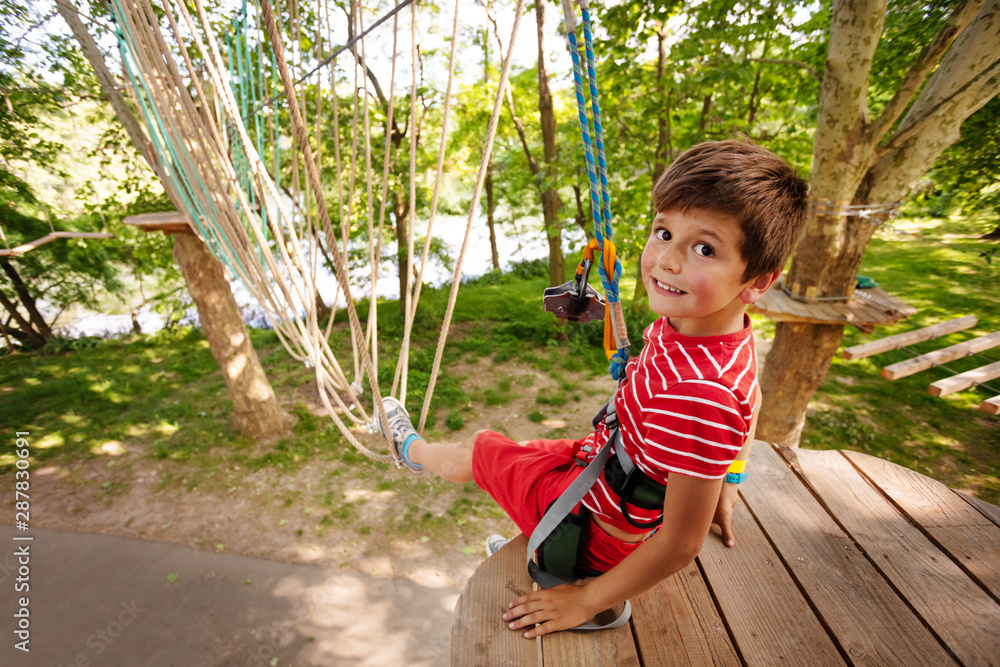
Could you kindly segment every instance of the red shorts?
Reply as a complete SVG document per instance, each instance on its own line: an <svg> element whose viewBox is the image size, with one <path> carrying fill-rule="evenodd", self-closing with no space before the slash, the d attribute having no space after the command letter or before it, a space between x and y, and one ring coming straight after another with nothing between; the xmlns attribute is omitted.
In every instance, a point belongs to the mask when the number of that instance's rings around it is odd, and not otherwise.
<svg viewBox="0 0 1000 667"><path fill-rule="evenodd" d="M528 442L522 445L499 433L486 430L477 437L474 445L472 466L475 482L496 500L525 535L530 535L548 507L572 482L585 469L575 464L576 443L571 440L541 440ZM642 542L625 542L608 534L591 519L585 534L584 567L601 572L607 572L638 547Z"/></svg>

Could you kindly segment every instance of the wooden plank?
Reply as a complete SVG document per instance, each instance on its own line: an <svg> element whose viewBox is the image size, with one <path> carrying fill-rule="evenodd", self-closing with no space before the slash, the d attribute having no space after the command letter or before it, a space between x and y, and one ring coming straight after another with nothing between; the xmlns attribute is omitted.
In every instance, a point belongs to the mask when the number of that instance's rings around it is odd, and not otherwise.
<svg viewBox="0 0 1000 667"><path fill-rule="evenodd" d="M697 559L741 657L746 665L768 667L779 665L845 665L838 650L745 505L741 502L734 507L733 526L737 539L736 547L727 548L716 535L710 533ZM757 466L758 450L770 447L758 442L751 459L752 475L742 485L748 488L767 484L766 475L761 474ZM796 508L789 507L787 516L796 517Z"/></svg>
<svg viewBox="0 0 1000 667"><path fill-rule="evenodd" d="M933 540L948 553L957 564L991 594L995 600L1000 600L1000 535L1000 528L953 493L943 484L906 468L868 455L844 451L845 455Z"/></svg>
<svg viewBox="0 0 1000 667"><path fill-rule="evenodd" d="M639 667L640 663L630 623L615 629L596 632L581 631L558 632L541 637L542 665L557 667L605 667L609 665L620 665L624 667ZM620 612L623 606L619 606L616 612ZM524 570L523 557L521 566ZM529 643L522 638L522 642Z"/></svg>
<svg viewBox="0 0 1000 667"><path fill-rule="evenodd" d="M480 565L467 583L454 611L451 638L451 664L457 667L475 666L488 667L499 664L538 666L537 641L525 640L523 633L510 631L501 618L511 600L532 590L532 582L524 566L527 538L521 534Z"/></svg>
<svg viewBox="0 0 1000 667"><path fill-rule="evenodd" d="M71 232L57 231L52 233L49 235L59 238L79 238L102 239L106 239L113 238L113 235L109 233L99 232Z"/></svg>
<svg viewBox="0 0 1000 667"><path fill-rule="evenodd" d="M187 215L176 211L170 211L129 216L123 219L123 223L139 227L148 232L157 231L162 231L166 233L182 232L192 230Z"/></svg>
<svg viewBox="0 0 1000 667"><path fill-rule="evenodd" d="M989 414L995 415L1000 413L1000 395L992 398L984 400L980 405L980 410Z"/></svg>
<svg viewBox="0 0 1000 667"><path fill-rule="evenodd" d="M952 376L932 383L928 387L928 393L935 396L944 396L970 388L981 383L987 382L1000 376L1000 361L988 365Z"/></svg>
<svg viewBox="0 0 1000 667"><path fill-rule="evenodd" d="M953 489L952 491L968 503L996 525L1000 526L1000 507L986 502L977 498Z"/></svg>
<svg viewBox="0 0 1000 667"><path fill-rule="evenodd" d="M856 665L946 665L954 663L941 645L893 589L771 446L754 447L751 476L760 479L760 483L742 492L744 499L791 573L808 597L816 613L837 642L847 660Z"/></svg>
<svg viewBox="0 0 1000 667"><path fill-rule="evenodd" d="M782 454L803 476L827 508L878 569L963 665L989 665L1000 651L1000 605L973 581L915 526L838 451L807 451L783 450ZM936 647L931 647L935 652L922 655L926 664L944 664L937 661L946 659Z"/></svg>
<svg viewBox="0 0 1000 667"><path fill-rule="evenodd" d="M987 335L972 339L888 366L882 369L882 374L886 379L893 380L908 376L940 364L959 359L974 353L1000 345L1000 332L994 332Z"/></svg>
<svg viewBox="0 0 1000 667"><path fill-rule="evenodd" d="M633 601L633 629L642 663L651 666L685 666L697 667L702 665L735 666L741 664L699 569L693 562L686 568L661 582Z"/></svg>
<svg viewBox="0 0 1000 667"><path fill-rule="evenodd" d="M844 349L841 354L843 358L850 360L861 359L888 351L970 328L976 325L978 320L974 314L960 318L950 320L907 332L871 341Z"/></svg>

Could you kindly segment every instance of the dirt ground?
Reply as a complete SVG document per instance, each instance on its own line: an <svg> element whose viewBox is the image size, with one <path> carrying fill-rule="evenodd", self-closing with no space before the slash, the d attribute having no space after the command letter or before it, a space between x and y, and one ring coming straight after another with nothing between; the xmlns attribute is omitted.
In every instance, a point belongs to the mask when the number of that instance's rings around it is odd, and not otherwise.
<svg viewBox="0 0 1000 667"><path fill-rule="evenodd" d="M288 468L272 466L250 471L231 461L224 442L210 452L209 460L219 462L214 470L205 471L204 463L158 459L149 444L111 441L101 448L103 454L85 461L56 462L32 471L32 525L166 542L201 549L379 576L408 578L423 590L434 589L438 605L444 588L452 604L484 556L483 541L489 533L515 534L513 523L475 485L456 485L392 468L383 472L365 461L351 465L326 459ZM443 432L444 414L437 421L444 438L462 439L483 428L503 431L516 440L550 437L580 437L590 429L590 419L615 386L609 377L590 378L582 373L568 378L575 387L564 406L540 405L536 396L561 393L554 378L525 364L479 360L460 364L448 370L462 378L463 390L474 398L508 378L511 398L506 404L487 406L477 400L462 412L466 423L460 431ZM314 388L304 384L284 400L288 404L304 401L318 413ZM365 434L366 444L376 451L386 451L382 439ZM537 423L528 418L534 411L558 416ZM272 444L260 443L256 455L264 454Z"/></svg>

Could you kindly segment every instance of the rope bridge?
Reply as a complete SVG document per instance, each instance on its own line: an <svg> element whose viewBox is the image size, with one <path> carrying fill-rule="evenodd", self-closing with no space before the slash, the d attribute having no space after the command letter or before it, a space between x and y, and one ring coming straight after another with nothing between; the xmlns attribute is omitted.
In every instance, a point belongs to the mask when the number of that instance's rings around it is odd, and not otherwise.
<svg viewBox="0 0 1000 667"><path fill-rule="evenodd" d="M320 398L327 413L350 444L373 460L393 461L395 456L370 451L353 433L362 429L378 432L378 420L386 424L378 378L378 320L375 298L387 200L396 97L396 79L402 9L409 6L410 86L407 135L410 139L406 282L402 294L405 327L390 393L406 402L410 341L438 209L457 55L460 1L455 2L441 134L425 238L414 280L414 223L416 216L419 15L416 2L396 0L394 9L369 27L357 0L346 9L348 41L295 81L293 70L305 70L302 40L312 40L319 52L334 42L327 0L314 8L318 32L307 36L301 32L296 1L277 14L270 0L260 0L257 6L244 3L232 22L223 54L202 0L194 0L193 15L188 3L166 0L155 9L149 0L110 0L123 66L164 175L164 187L178 209L184 211L215 257L222 262L260 305L288 353L314 369ZM608 298L610 357L621 368L627 360L627 343L616 284L622 268L615 255L588 12L584 10L588 71L598 152L601 200L587 128L580 61L573 29L568 29L591 188L595 231L602 254L600 273ZM493 101L465 229L417 429L425 427L460 284L463 265L490 158L525 1L519 0ZM375 90L386 112L381 181L372 162L370 84L372 59L366 56L365 35L392 18L391 74L387 93ZM344 369L328 344L334 316L323 327L318 317L316 279L323 241L337 281L333 308L344 298L353 349L353 367ZM348 263L352 229L366 229L372 306L364 323L355 309ZM319 127L327 112L333 120L334 201L328 201L321 177L324 161ZM341 111L337 93L338 72L353 85L349 148L340 144ZM291 191L281 183L283 147L278 112L286 112L295 145L291 158ZM315 75L317 95L312 120L304 88L299 96L295 87ZM359 399L367 378L376 412L369 416ZM279 21L288 15L293 39L286 51ZM323 89L328 86L331 110L323 111ZM191 45L201 59L196 67L185 45ZM575 23L571 6L564 4L568 19Z"/></svg>

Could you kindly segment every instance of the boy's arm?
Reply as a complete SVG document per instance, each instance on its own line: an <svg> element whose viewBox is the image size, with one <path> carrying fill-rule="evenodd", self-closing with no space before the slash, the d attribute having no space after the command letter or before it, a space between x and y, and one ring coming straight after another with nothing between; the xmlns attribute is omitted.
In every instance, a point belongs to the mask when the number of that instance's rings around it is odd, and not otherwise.
<svg viewBox="0 0 1000 667"><path fill-rule="evenodd" d="M730 548L734 547L736 542L734 533L731 524L733 509L738 500L739 484L723 483L712 523L720 527L724 544ZM759 386L756 390L755 410L746 440L735 460L748 461L755 434L756 425L762 398Z"/></svg>
<svg viewBox="0 0 1000 667"><path fill-rule="evenodd" d="M524 637L532 638L560 630L570 629L588 620L597 614L641 593L689 564L698 555L709 530L720 495L721 480L708 480L672 473L666 487L662 527L619 564L606 573L582 586L563 585L550 589L537 591L513 600L503 617L511 629L529 628Z"/></svg>

